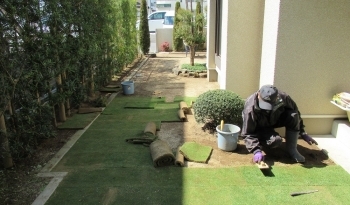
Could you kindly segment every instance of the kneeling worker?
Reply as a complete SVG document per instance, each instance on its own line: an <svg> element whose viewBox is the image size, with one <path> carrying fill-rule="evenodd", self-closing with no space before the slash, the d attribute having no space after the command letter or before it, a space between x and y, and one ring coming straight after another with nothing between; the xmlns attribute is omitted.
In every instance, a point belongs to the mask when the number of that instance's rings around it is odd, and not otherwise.
<svg viewBox="0 0 350 205"><path fill-rule="evenodd" d="M277 148L281 144L282 140L281 136L273 128L285 127L286 131L285 135L287 152L296 162L301 163L305 162L305 157L300 154L297 149L297 141L299 134L309 145L318 143L306 133L304 129L304 125L297 106L290 96L284 92L280 91L273 85L264 85L256 92L247 98L242 115L243 117L243 123L241 135L242 135L246 146L249 152L254 154L253 159L254 163L259 163L265 159L262 152L263 147Z"/></svg>

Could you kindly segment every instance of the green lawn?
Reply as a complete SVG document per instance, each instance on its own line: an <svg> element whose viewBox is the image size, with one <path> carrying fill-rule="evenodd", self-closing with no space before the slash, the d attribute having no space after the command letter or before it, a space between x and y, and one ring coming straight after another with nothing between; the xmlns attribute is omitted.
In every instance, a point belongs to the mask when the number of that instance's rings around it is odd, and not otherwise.
<svg viewBox="0 0 350 205"><path fill-rule="evenodd" d="M255 166L246 166L230 168L190 168L173 166L158 168L154 168L149 147L124 142L128 138L141 136L146 125L150 121L158 122L165 121L174 121L178 120L176 103L182 100L189 101L196 98L177 98L175 103L165 103L163 99L127 97L117 96L94 122L52 171L57 172L69 172L46 204L127 204L174 204L178 205L185 204L191 205L216 204L348 204L350 200L350 175L339 166L312 167L292 166L272 166L272 175L266 176ZM317 189L316 193L292 197L289 193ZM136 104L142 109L132 109L124 108L126 104ZM152 108L145 106L151 104Z"/></svg>

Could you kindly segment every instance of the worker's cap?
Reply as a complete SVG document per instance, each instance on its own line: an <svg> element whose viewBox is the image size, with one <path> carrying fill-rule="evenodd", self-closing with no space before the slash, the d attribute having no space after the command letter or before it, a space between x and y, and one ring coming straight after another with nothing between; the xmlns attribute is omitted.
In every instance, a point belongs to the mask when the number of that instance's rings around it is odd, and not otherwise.
<svg viewBox="0 0 350 205"><path fill-rule="evenodd" d="M259 107L262 109L268 110L272 110L273 107L278 97L278 90L275 86L271 85L263 85L260 89L258 93L259 95Z"/></svg>

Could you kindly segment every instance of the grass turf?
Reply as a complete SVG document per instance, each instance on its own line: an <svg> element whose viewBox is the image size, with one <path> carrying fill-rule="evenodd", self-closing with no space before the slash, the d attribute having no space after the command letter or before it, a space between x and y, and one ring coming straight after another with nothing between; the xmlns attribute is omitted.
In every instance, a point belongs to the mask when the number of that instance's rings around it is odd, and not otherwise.
<svg viewBox="0 0 350 205"><path fill-rule="evenodd" d="M122 167L106 168L80 172L71 172L61 183L47 204L104 204L108 198L110 204L224 204L280 204L284 203L291 204L347 204L349 199L348 193L350 186L350 177L340 166L332 166L319 169L308 169L301 167L276 167L274 171L275 177L264 177L256 166L246 166L244 167L211 169L199 168L189 168L167 167L163 168L141 167ZM297 191L310 190L318 189L318 192L291 198L290 193Z"/></svg>
<svg viewBox="0 0 350 205"><path fill-rule="evenodd" d="M195 142L186 142L180 147L180 151L188 161L198 162L202 163L206 163L209 158L212 151L212 147L199 144Z"/></svg>
<svg viewBox="0 0 350 205"><path fill-rule="evenodd" d="M74 114L72 117L68 118L67 119L65 122L58 126L59 129L83 129L93 121L100 113L98 112L93 112L95 113L78 114Z"/></svg>
<svg viewBox="0 0 350 205"><path fill-rule="evenodd" d="M106 109L109 113L100 115L52 171L57 172L69 172L46 204L191 204L283 204L347 204L350 199L349 193L350 189L350 175L338 166L313 167L291 166L272 166L272 175L266 176L254 165L230 168L183 168L174 166L158 168L154 168L151 157L149 147L127 143L125 139L132 137L138 137L143 135L143 131L148 121L161 121L175 118L178 108L172 108L174 103L169 104L170 108L164 105L162 109L134 109L124 109L124 104L134 98L124 97L126 98L115 98ZM319 192L295 197L290 197L291 192L319 189ZM161 99L137 98L137 102L155 102L159 104L166 103Z"/></svg>
<svg viewBox="0 0 350 205"><path fill-rule="evenodd" d="M124 108L133 109L154 109L157 103L153 102L149 102L145 103L141 102L127 102L124 107Z"/></svg>

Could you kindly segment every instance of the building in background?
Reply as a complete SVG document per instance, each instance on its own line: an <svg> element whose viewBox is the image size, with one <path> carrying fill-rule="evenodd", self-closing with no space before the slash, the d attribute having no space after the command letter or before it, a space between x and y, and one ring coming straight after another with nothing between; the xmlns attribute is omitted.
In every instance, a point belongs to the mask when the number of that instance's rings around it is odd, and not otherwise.
<svg viewBox="0 0 350 205"><path fill-rule="evenodd" d="M148 9L148 14L150 14L156 11L157 11L156 4L156 0L146 0ZM139 19L140 14L141 2L143 0L137 0L136 4L137 12L137 16Z"/></svg>
<svg viewBox="0 0 350 205"><path fill-rule="evenodd" d="M346 118L345 112L334 105L330 102L334 94L344 91L349 91L350 67L350 40L349 36L350 30L349 15L350 1L343 1L264 0L208 0L207 23L207 64L209 72L208 77L209 81L217 81L222 89L230 90L245 98L265 84L273 84L280 89L288 93L297 103L302 115L308 133L314 135L322 135L331 133L333 119Z"/></svg>
<svg viewBox="0 0 350 205"><path fill-rule="evenodd" d="M180 6L181 8L190 10L191 8L191 1L192 3L192 10L194 11L196 7L197 1L198 0L161 0L157 0L156 3L157 12L158 11L166 11L175 10L175 6L176 2L180 2ZM200 0L200 2L202 6L202 12L206 8L207 0ZM187 2L187 6L186 4Z"/></svg>

